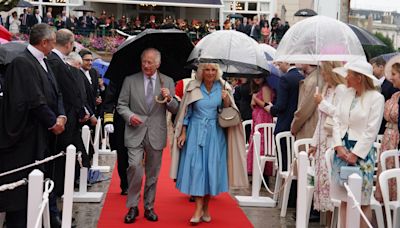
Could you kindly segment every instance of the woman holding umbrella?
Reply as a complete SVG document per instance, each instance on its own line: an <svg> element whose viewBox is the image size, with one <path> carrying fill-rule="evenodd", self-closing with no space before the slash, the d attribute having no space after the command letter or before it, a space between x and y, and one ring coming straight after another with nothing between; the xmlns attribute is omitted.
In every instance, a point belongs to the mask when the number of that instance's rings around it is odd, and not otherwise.
<svg viewBox="0 0 400 228"><path fill-rule="evenodd" d="M210 197L228 191L228 182L231 187L246 187L248 183L245 171L244 143L242 126L241 124L228 128L226 132L218 125L218 109L220 106L237 108L233 100L230 88L223 88L226 83L221 78L222 72L218 64L212 63L200 63L197 72L196 79L189 82L177 116L175 132L172 150L174 161L174 155L179 155L179 162L177 172L177 180L176 187L182 192L195 197L196 207L193 215L190 221L191 225L195 225L202 221L207 222L211 222L211 217L209 209L209 203ZM234 166L228 168L231 163ZM174 172L173 165L171 171Z"/></svg>

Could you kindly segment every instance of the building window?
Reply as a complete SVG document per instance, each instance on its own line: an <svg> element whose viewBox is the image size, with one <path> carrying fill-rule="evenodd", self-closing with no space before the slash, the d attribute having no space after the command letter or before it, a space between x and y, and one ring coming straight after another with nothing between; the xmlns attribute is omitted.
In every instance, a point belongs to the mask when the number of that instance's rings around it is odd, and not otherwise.
<svg viewBox="0 0 400 228"><path fill-rule="evenodd" d="M239 11L244 11L245 9L245 2L237 2L236 5L236 10Z"/></svg>
<svg viewBox="0 0 400 228"><path fill-rule="evenodd" d="M224 4L225 11L232 11L236 10L234 8L234 2L232 1L225 1Z"/></svg>
<svg viewBox="0 0 400 228"><path fill-rule="evenodd" d="M257 11L257 3L249 2L248 5L248 11Z"/></svg>

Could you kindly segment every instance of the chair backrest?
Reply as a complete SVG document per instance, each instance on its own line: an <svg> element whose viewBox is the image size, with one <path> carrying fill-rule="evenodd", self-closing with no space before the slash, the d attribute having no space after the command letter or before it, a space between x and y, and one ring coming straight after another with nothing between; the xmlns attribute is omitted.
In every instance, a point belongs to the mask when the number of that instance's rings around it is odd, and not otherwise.
<svg viewBox="0 0 400 228"><path fill-rule="evenodd" d="M264 145L260 145L264 148L264 156L276 157L275 156L275 145L274 134L275 124L273 123L263 123L255 125L255 129L254 132L259 132L261 133L261 137L263 137L264 141Z"/></svg>
<svg viewBox="0 0 400 228"><path fill-rule="evenodd" d="M250 125L251 129L253 124L253 123L252 119L248 120L244 120L242 123L243 130L244 134L244 139L246 144L246 148L248 147L248 143L249 139L246 138L246 126L249 125Z"/></svg>
<svg viewBox="0 0 400 228"><path fill-rule="evenodd" d="M377 142L375 142L374 141L373 146L375 149L375 150L376 163L377 165L380 160L380 156L379 156L381 153L381 143Z"/></svg>
<svg viewBox="0 0 400 228"><path fill-rule="evenodd" d="M326 152L325 153L325 159L328 172L329 180L331 177L332 165L333 161L334 149L332 148L328 148Z"/></svg>
<svg viewBox="0 0 400 228"><path fill-rule="evenodd" d="M294 149L295 157L298 157L298 155L300 151L304 151L308 153L310 147L312 142L312 138L305 138L303 139L299 139L294 142ZM300 147L305 146L302 148Z"/></svg>
<svg viewBox="0 0 400 228"><path fill-rule="evenodd" d="M392 228L393 227L391 211L390 204L389 190L388 181L390 179L395 178L396 180L397 189L400 189L400 168L395 168L397 169L390 169L382 172L379 177L379 183L381 188L383 201L384 203L385 211L386 215L387 225L388 228ZM400 191L397 191L397 199L400 199ZM394 208L395 213L394 211L395 216L397 214L396 212L397 208Z"/></svg>
<svg viewBox="0 0 400 228"><path fill-rule="evenodd" d="M82 131L81 136L83 141L84 147L86 151L85 151L88 155L89 153L89 149L90 139L91 135L89 127L86 125L82 127Z"/></svg>
<svg viewBox="0 0 400 228"><path fill-rule="evenodd" d="M375 142L380 143L382 143L383 136L384 135L380 134L379 135L378 134Z"/></svg>
<svg viewBox="0 0 400 228"><path fill-rule="evenodd" d="M276 135L275 137L275 141L277 149L278 161L279 172L282 172L282 150L280 142L282 139L286 143L287 153L287 165L288 169L291 165L294 158L294 152L293 147L295 139L293 135L292 135L290 131L284 131L286 132L281 132Z"/></svg>
<svg viewBox="0 0 400 228"><path fill-rule="evenodd" d="M383 171L387 170L386 163L386 159L390 158L391 156L394 160L395 164L395 168L400 168L399 162L400 156L400 151L396 150L388 150L381 153L380 159L382 168L382 172Z"/></svg>

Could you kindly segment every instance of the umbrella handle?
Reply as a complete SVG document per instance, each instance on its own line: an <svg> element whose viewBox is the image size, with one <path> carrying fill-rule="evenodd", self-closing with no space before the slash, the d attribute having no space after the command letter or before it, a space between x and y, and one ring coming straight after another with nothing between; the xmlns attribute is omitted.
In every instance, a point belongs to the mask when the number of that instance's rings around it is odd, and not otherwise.
<svg viewBox="0 0 400 228"><path fill-rule="evenodd" d="M159 96L155 96L155 101L158 103L162 104L167 103L168 98L167 97L163 97L163 100L161 100L160 101ZM161 95L160 97L162 97Z"/></svg>

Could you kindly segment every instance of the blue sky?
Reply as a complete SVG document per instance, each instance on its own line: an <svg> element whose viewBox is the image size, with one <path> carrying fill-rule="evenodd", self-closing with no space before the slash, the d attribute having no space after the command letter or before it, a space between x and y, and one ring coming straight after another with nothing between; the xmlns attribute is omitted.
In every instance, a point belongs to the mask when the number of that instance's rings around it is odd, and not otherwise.
<svg viewBox="0 0 400 228"><path fill-rule="evenodd" d="M400 12L400 0L351 0L351 8L358 9L370 9L386 11L392 11L397 10L397 12Z"/></svg>

